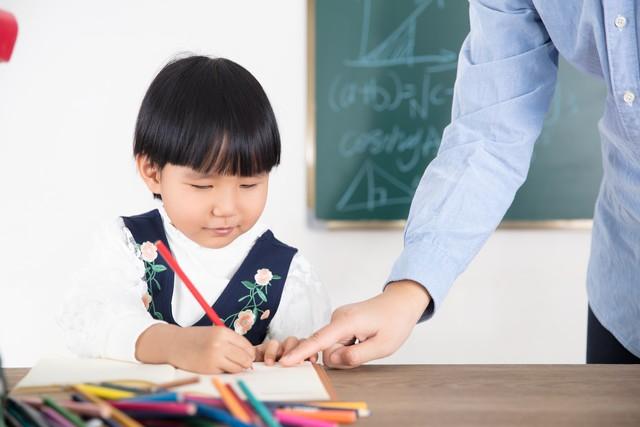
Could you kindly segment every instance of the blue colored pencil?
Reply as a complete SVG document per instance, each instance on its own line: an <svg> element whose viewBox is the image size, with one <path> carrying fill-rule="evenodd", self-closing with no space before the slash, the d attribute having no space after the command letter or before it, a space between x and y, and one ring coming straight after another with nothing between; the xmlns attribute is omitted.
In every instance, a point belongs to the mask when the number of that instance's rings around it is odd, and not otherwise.
<svg viewBox="0 0 640 427"><path fill-rule="evenodd" d="M232 416L226 411L220 409L205 405L201 404L197 404L197 411L196 415L202 417L221 422L231 427L254 427L237 419Z"/></svg>
<svg viewBox="0 0 640 427"><path fill-rule="evenodd" d="M129 398L119 399L119 401L126 402L145 402L149 401L160 402L181 402L184 400L182 394L175 392L160 392L156 393L144 394Z"/></svg>

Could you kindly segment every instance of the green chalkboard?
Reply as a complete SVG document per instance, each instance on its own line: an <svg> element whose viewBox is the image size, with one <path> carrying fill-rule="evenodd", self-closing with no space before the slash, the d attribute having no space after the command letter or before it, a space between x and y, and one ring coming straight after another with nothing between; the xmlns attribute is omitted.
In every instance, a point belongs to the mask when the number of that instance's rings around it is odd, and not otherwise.
<svg viewBox="0 0 640 427"><path fill-rule="evenodd" d="M425 168L437 153L443 130L450 120L452 94L459 48L468 32L468 2L460 0L317 0L310 3L313 80L313 111L315 146L313 188L315 217L328 221L386 221L406 219L414 192ZM597 124L605 97L604 86L592 77L582 75L561 61L558 86L541 136L538 141L528 179L518 193L505 219L519 221L538 221L591 218L602 172Z"/></svg>

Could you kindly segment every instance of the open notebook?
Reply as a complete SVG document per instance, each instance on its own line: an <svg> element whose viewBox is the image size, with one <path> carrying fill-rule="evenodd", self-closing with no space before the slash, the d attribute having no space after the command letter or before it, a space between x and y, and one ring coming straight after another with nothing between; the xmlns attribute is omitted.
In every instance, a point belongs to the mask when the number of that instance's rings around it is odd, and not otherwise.
<svg viewBox="0 0 640 427"><path fill-rule="evenodd" d="M156 383L162 383L196 375L192 373L177 369L169 365L156 365L132 363L102 359L59 358L42 358L15 387L14 393L27 393L29 388L49 386L59 386L107 381L135 380ZM238 379L243 379L260 400L269 401L284 401L327 400L333 397L326 375L321 367L306 362L298 366L286 368L278 366L267 366L262 363L254 363L253 369L239 374L228 374L216 375L223 381L234 385ZM211 375L200 375L199 383L175 388L176 391L201 393L213 396L219 396L211 381Z"/></svg>

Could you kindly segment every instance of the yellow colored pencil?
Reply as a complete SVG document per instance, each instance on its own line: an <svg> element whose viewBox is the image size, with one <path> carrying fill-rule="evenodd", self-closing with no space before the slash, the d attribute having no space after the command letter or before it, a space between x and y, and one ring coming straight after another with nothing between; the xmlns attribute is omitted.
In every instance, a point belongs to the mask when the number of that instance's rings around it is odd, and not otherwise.
<svg viewBox="0 0 640 427"><path fill-rule="evenodd" d="M306 402L306 404L327 408L349 409L360 410L367 410L368 408L367 403L363 401L355 401L351 402L347 401L317 401L315 402Z"/></svg>
<svg viewBox="0 0 640 427"><path fill-rule="evenodd" d="M103 386L99 386L88 384L82 384L78 386L85 391L97 397L109 400L115 400L119 399L135 397L137 394L133 392Z"/></svg>
<svg viewBox="0 0 640 427"><path fill-rule="evenodd" d="M229 391L219 378L213 377L212 381L219 393L221 398L233 416L238 419L248 424L252 423L251 417L247 413L238 401Z"/></svg>

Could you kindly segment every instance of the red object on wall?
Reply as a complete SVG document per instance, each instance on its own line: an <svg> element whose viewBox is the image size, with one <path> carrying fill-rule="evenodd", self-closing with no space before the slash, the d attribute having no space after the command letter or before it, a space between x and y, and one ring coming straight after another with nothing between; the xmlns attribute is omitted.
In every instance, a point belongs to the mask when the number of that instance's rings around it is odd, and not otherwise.
<svg viewBox="0 0 640 427"><path fill-rule="evenodd" d="M16 19L11 13L0 9L0 62L7 62L11 57L17 36L18 26Z"/></svg>

